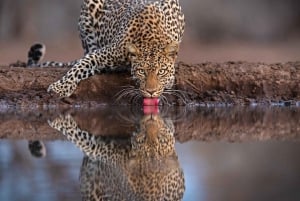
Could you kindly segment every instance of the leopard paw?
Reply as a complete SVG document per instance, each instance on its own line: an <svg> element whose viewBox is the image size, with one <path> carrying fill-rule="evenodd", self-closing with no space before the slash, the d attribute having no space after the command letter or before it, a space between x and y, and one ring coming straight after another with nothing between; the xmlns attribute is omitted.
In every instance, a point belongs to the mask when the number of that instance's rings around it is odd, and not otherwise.
<svg viewBox="0 0 300 201"><path fill-rule="evenodd" d="M77 84L73 82L60 80L52 84L48 87L47 92L51 92L52 91L56 93L61 97L67 97L71 96L73 92L74 92L77 87Z"/></svg>

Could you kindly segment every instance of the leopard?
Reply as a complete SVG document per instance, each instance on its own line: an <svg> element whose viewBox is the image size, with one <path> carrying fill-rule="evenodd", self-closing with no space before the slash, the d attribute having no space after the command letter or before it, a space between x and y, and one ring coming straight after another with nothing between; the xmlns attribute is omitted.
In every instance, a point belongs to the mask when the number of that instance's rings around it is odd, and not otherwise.
<svg viewBox="0 0 300 201"><path fill-rule="evenodd" d="M173 201L182 200L185 190L185 185L184 174L179 162L175 148L174 127L172 120L163 118L158 114L144 115L139 121L136 130L127 138L123 138L119 139L102 135L94 135L87 131L80 129L73 117L69 115L62 115L53 120L49 121L49 125L53 128L61 132L67 139L75 144L84 154L83 160L80 170L80 188L82 200L104 200L117 201L121 200L140 201L166 200Z"/></svg>
<svg viewBox="0 0 300 201"><path fill-rule="evenodd" d="M72 95L81 81L86 79L93 75L117 71L118 67L123 66L131 73L131 77L136 85L135 93L139 93L141 97L148 98L159 98L165 90L171 89L174 84L175 76L175 62L177 58L180 43L182 42L185 24L184 14L178 0L84 0L81 9L78 25L81 40L84 51L84 56L77 60L67 63L51 62L39 63L45 52L45 47L42 43L33 45L28 54L28 66L72 66L63 77L49 86L47 91L59 95L59 97L68 97Z"/></svg>

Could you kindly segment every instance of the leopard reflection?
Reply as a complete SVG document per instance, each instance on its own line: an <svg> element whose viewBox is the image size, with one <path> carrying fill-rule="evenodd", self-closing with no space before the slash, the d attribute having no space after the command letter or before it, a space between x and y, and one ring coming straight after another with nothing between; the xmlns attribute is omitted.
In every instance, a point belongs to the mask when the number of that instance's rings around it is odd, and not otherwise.
<svg viewBox="0 0 300 201"><path fill-rule="evenodd" d="M85 154L80 172L80 187L83 200L129 200L133 201L154 200L182 200L185 189L183 172L179 164L177 155L175 149L174 127L171 120L165 119L158 115L151 114L143 116L139 122L138 130L132 134L131 138L119 140L97 136L80 129L74 120L70 115L58 118L51 122L49 122L50 126L62 132L67 138L78 146Z"/></svg>

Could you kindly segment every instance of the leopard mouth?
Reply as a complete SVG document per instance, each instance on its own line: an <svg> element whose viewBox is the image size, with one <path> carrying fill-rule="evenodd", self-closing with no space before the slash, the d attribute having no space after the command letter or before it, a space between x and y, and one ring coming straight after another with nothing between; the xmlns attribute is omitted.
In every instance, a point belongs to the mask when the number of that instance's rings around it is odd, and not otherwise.
<svg viewBox="0 0 300 201"><path fill-rule="evenodd" d="M143 101L143 111L145 115L154 114L159 114L159 98L144 98Z"/></svg>
<svg viewBox="0 0 300 201"><path fill-rule="evenodd" d="M159 97L158 93L154 92L151 92L142 90L143 101L143 105L146 106L158 106L159 104Z"/></svg>
<svg viewBox="0 0 300 201"><path fill-rule="evenodd" d="M150 97L144 97L143 100L143 105L146 106L158 106L159 104L159 98L158 97L154 97L148 98Z"/></svg>

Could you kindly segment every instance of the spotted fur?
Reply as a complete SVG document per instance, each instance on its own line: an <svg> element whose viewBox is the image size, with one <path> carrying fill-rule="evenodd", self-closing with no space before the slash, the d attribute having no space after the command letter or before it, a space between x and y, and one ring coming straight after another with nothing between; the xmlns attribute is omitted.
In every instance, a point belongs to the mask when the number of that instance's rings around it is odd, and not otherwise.
<svg viewBox="0 0 300 201"><path fill-rule="evenodd" d="M83 48L85 53L84 57L76 61L65 64L54 62L48 62L46 65L56 65L63 66L72 65L72 68L59 80L49 86L48 91L53 91L57 93L62 97L68 97L73 93L80 81L88 78L96 73L100 73L106 71L113 71L119 66L126 66L131 67L131 74L136 81L141 93L145 97L159 97L166 88L171 88L173 84L175 71L174 65L180 43L182 39L184 30L184 16L177 0L84 0L81 11L78 25ZM35 59L32 65L37 65L37 59Z"/></svg>
<svg viewBox="0 0 300 201"><path fill-rule="evenodd" d="M181 200L185 190L183 170L180 167L174 146L175 140L173 136L174 132L174 127L172 122L168 120L163 120L159 115L146 115L140 122L138 131L133 134L131 138L120 141L106 138L100 136L96 136L80 129L70 115L62 116L49 123L50 126L62 132L67 138L78 146L85 154L80 173L81 191L83 200L107 200L116 201L123 200L140 201L167 200L174 201Z"/></svg>

